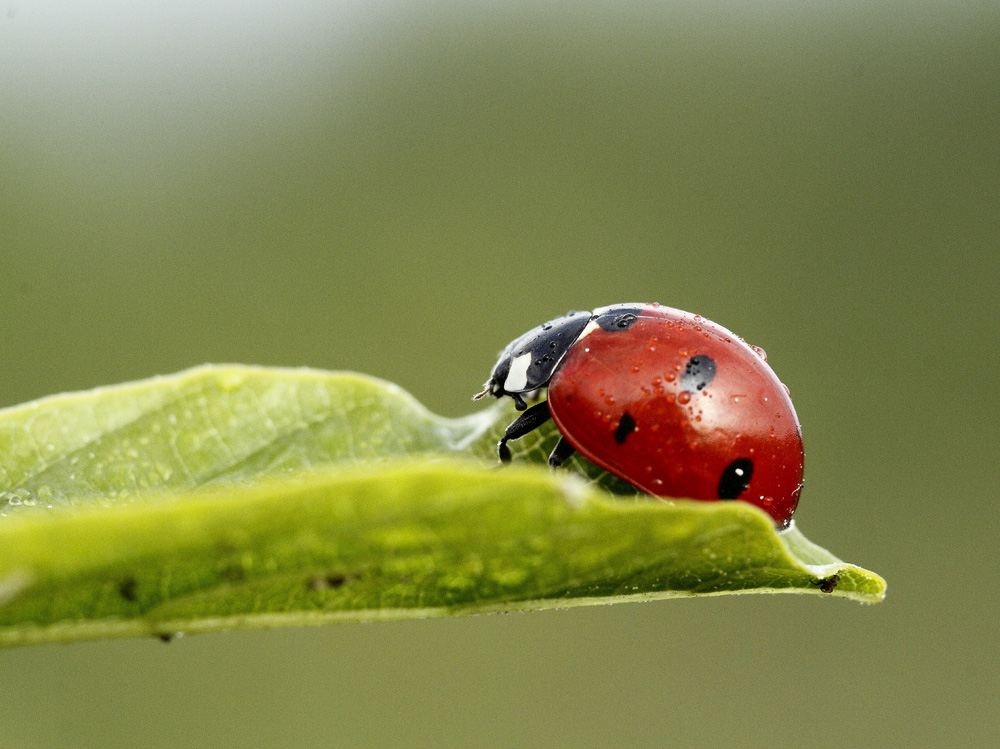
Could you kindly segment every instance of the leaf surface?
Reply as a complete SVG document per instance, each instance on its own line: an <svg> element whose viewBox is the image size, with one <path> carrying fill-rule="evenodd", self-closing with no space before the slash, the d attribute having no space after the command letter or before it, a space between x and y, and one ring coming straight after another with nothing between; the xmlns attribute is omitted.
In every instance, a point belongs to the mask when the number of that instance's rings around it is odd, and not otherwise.
<svg viewBox="0 0 1000 749"><path fill-rule="evenodd" d="M558 435L551 426L513 444L516 466L497 471L493 450L512 413L498 405L467 418L450 420L433 415L397 386L355 374L213 365L133 384L53 397L0 411L0 645L337 621L365 620L539 608L739 592L812 592L872 602L883 598L886 583L874 573L841 562L791 529L779 535L766 514L744 503L662 502L638 495L629 486L578 458L556 475L540 466Z"/></svg>

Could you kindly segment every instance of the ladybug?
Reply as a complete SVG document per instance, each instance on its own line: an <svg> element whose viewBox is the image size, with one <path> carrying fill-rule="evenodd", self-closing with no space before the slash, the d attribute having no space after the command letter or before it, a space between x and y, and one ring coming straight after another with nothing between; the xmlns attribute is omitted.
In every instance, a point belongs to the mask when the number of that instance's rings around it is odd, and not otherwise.
<svg viewBox="0 0 1000 749"><path fill-rule="evenodd" d="M589 312L575 311L539 326L514 340L502 351L487 383L474 398L511 396L521 415L507 427L497 449L502 463L512 460L508 442L524 436L552 418L562 435L548 459L555 468L576 452L644 492L658 496L714 500L743 500L762 508L782 527L787 527L800 497L803 472L803 447L801 429L787 390L766 362L766 354L723 327L699 316L656 304L617 304ZM529 407L526 400L547 387L547 399Z"/></svg>

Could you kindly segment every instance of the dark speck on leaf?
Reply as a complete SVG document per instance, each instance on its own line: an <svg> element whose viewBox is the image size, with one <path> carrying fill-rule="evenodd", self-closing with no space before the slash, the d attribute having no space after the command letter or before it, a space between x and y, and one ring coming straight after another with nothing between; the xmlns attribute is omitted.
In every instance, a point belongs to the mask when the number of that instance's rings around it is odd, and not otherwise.
<svg viewBox="0 0 1000 749"><path fill-rule="evenodd" d="M338 573L333 573L326 575L318 575L310 578L307 584L310 590L320 591L339 588L350 580L356 579L356 577L350 577L346 575Z"/></svg>
<svg viewBox="0 0 1000 749"><path fill-rule="evenodd" d="M120 581L118 585L118 593L126 600L132 602L136 601L138 597L137 592L138 584L135 578L131 577L127 577Z"/></svg>
<svg viewBox="0 0 1000 749"><path fill-rule="evenodd" d="M224 579L230 581L240 581L245 579L246 573L242 566L236 565L228 565L220 572L220 576Z"/></svg>
<svg viewBox="0 0 1000 749"><path fill-rule="evenodd" d="M839 575L837 574L831 575L833 576L812 581L812 584L817 586L823 593L833 593L839 582Z"/></svg>

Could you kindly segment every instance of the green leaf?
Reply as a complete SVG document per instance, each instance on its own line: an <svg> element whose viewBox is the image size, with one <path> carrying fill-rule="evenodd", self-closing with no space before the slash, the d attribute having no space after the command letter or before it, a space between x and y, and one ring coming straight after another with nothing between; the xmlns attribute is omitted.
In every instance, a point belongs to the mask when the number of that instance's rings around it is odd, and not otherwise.
<svg viewBox="0 0 1000 749"><path fill-rule="evenodd" d="M512 413L499 405L462 420L437 418L395 385L353 374L227 366L198 368L178 375L84 393L56 396L0 412L0 645L146 634L165 636L180 632L529 609L738 592L808 592L872 602L883 598L886 583L875 574L844 563L808 541L794 528L779 535L767 515L744 503L663 502L637 495L630 487L581 460L555 474L540 465L557 436L551 426L518 442L514 467L497 471L493 450Z"/></svg>

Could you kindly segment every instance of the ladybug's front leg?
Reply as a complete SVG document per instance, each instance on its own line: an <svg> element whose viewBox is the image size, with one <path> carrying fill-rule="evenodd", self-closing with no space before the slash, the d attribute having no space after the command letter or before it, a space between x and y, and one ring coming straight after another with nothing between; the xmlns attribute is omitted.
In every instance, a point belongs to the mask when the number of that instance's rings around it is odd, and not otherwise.
<svg viewBox="0 0 1000 749"><path fill-rule="evenodd" d="M503 437L498 444L498 455L502 463L508 463L511 459L511 453L506 443L510 440L521 438L549 420L551 416L547 401L543 401L527 409L513 422L506 429Z"/></svg>

